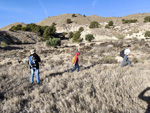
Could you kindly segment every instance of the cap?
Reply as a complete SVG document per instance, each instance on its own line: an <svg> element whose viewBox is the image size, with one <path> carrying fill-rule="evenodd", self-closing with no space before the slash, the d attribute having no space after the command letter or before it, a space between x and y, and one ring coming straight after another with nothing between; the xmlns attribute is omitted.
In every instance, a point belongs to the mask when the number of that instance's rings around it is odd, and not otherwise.
<svg viewBox="0 0 150 113"><path fill-rule="evenodd" d="M31 55L32 54L36 53L36 51L37 50L33 49L31 50L30 51Z"/></svg>

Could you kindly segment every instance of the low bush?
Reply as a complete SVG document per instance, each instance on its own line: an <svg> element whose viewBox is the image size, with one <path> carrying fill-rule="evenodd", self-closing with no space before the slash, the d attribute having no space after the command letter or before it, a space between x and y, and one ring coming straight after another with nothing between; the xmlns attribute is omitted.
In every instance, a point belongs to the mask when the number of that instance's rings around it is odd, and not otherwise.
<svg viewBox="0 0 150 113"><path fill-rule="evenodd" d="M71 39L73 37L74 33L73 32L69 32L69 39Z"/></svg>
<svg viewBox="0 0 150 113"><path fill-rule="evenodd" d="M81 36L81 32L80 31L76 31L78 32L75 32L74 36L73 34L72 42L81 42L83 40L79 37Z"/></svg>
<svg viewBox="0 0 150 113"><path fill-rule="evenodd" d="M148 16L144 18L144 22L150 22L150 16Z"/></svg>
<svg viewBox="0 0 150 113"><path fill-rule="evenodd" d="M101 60L103 64L104 63L109 64L117 63L117 59L116 61L115 57L110 56L106 56Z"/></svg>
<svg viewBox="0 0 150 113"><path fill-rule="evenodd" d="M62 35L64 38L68 33L67 32L63 32Z"/></svg>
<svg viewBox="0 0 150 113"><path fill-rule="evenodd" d="M68 24L72 23L71 19L67 19L66 22Z"/></svg>
<svg viewBox="0 0 150 113"><path fill-rule="evenodd" d="M2 47L6 47L7 45L7 43L3 41L1 41L0 46Z"/></svg>
<svg viewBox="0 0 150 113"><path fill-rule="evenodd" d="M79 29L80 32L84 31L84 29L85 28L81 27Z"/></svg>
<svg viewBox="0 0 150 113"><path fill-rule="evenodd" d="M105 28L110 29L110 26L107 24L105 27Z"/></svg>
<svg viewBox="0 0 150 113"><path fill-rule="evenodd" d="M13 26L8 30L13 31L21 30L22 26L21 24L16 25L18 26Z"/></svg>
<svg viewBox="0 0 150 113"><path fill-rule="evenodd" d="M124 39L126 37L124 35L120 34L119 33L116 37L119 39Z"/></svg>
<svg viewBox="0 0 150 113"><path fill-rule="evenodd" d="M99 23L95 21L92 21L90 24L89 28L99 28Z"/></svg>
<svg viewBox="0 0 150 113"><path fill-rule="evenodd" d="M110 26L114 26L112 25L114 24L113 21L111 21L107 24Z"/></svg>
<svg viewBox="0 0 150 113"><path fill-rule="evenodd" d="M145 37L150 37L150 31L146 31L145 33Z"/></svg>
<svg viewBox="0 0 150 113"><path fill-rule="evenodd" d="M61 45L61 41L60 38L48 38L50 39L46 41L46 46L51 47L49 46L56 47Z"/></svg>
<svg viewBox="0 0 150 113"><path fill-rule="evenodd" d="M92 34L88 34L85 36L85 40L89 41L90 42L95 39L93 35Z"/></svg>
<svg viewBox="0 0 150 113"><path fill-rule="evenodd" d="M76 17L76 15L74 14L72 14L72 17Z"/></svg>
<svg viewBox="0 0 150 113"><path fill-rule="evenodd" d="M52 26L46 28L44 31L43 36L44 40L48 40L49 38L53 38L55 36L56 32L56 27L54 25L50 25Z"/></svg>
<svg viewBox="0 0 150 113"><path fill-rule="evenodd" d="M129 20L122 19L122 24L132 23L136 23L138 20L137 19L133 19Z"/></svg>
<svg viewBox="0 0 150 113"><path fill-rule="evenodd" d="M83 15L83 17L86 17L86 15Z"/></svg>

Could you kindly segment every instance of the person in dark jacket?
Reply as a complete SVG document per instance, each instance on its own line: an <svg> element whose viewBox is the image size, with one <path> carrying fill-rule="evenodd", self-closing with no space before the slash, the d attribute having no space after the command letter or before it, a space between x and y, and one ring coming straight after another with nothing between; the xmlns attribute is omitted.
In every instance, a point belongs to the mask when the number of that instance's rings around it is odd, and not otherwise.
<svg viewBox="0 0 150 113"><path fill-rule="evenodd" d="M41 61L40 57L36 54L36 50L31 50L30 53L31 51L31 55L29 57L29 61L31 73L30 83L33 83L34 81L34 73L36 73L36 78L38 85L40 83L39 72L39 62L41 62Z"/></svg>
<svg viewBox="0 0 150 113"><path fill-rule="evenodd" d="M74 67L71 71L72 73L75 69L76 70L77 67L77 72L79 72L79 66L78 61L79 63L78 55L81 53L77 52L75 56Z"/></svg>

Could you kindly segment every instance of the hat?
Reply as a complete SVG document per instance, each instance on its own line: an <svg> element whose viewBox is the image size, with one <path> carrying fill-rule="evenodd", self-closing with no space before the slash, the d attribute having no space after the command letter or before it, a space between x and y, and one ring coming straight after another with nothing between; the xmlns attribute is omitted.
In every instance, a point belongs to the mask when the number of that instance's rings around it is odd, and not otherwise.
<svg viewBox="0 0 150 113"><path fill-rule="evenodd" d="M30 51L31 55L32 54L36 53L36 51L37 50L33 49L31 50Z"/></svg>
<svg viewBox="0 0 150 113"><path fill-rule="evenodd" d="M126 46L129 47L131 47L131 45Z"/></svg>

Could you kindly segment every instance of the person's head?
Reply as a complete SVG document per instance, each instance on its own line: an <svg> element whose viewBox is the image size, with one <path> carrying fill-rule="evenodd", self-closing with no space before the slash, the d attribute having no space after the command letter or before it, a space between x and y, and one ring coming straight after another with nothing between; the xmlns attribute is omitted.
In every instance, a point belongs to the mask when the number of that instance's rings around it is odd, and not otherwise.
<svg viewBox="0 0 150 113"><path fill-rule="evenodd" d="M80 54L78 50L76 53L77 56Z"/></svg>
<svg viewBox="0 0 150 113"><path fill-rule="evenodd" d="M31 50L30 51L31 55L32 54L36 53L36 51L37 50L33 49Z"/></svg>
<svg viewBox="0 0 150 113"><path fill-rule="evenodd" d="M131 45L126 46L130 49L131 49Z"/></svg>

